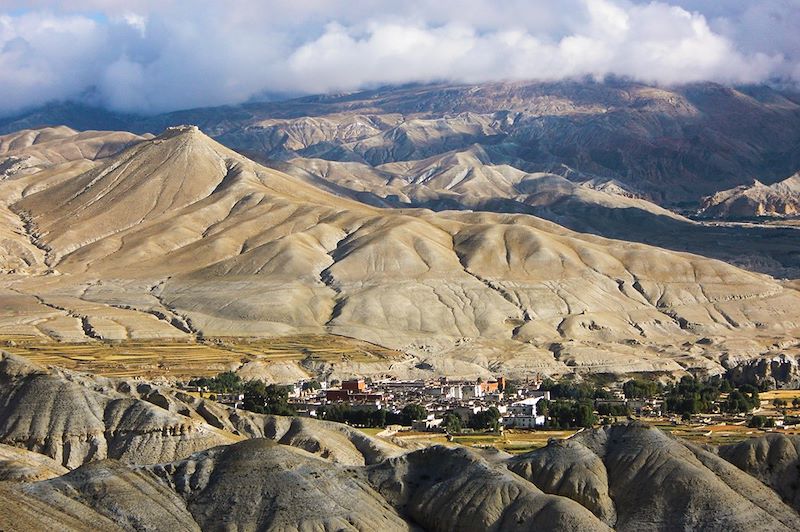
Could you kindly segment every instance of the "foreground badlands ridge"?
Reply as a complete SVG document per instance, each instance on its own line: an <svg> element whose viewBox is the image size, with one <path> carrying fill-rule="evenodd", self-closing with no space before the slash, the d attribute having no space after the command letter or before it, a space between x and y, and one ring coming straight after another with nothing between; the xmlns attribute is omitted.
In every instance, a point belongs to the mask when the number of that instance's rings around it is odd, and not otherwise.
<svg viewBox="0 0 800 532"><path fill-rule="evenodd" d="M688 368L717 372L753 357L771 357L798 349L793 334L800 320L800 294L770 277L741 270L717 260L576 233L529 215L379 209L322 190L311 183L259 165L211 140L193 126L175 127L152 139L111 134L104 149L104 134L91 134L95 148L86 155L74 156L75 132L55 131L49 150L38 149L40 159L56 149L73 157L10 173L0 184L3 215L17 225L0 243L5 272L0 293L0 337L30 336L71 341L120 340L145 338L192 339L197 335L242 337L295 333L332 333L366 340L408 352L409 359L342 369L367 375L419 376L426 371L455 376L502 372L514 377L540 373L660 371L679 374ZM37 146L28 139L21 149L30 151Z"/></svg>
<svg viewBox="0 0 800 532"><path fill-rule="evenodd" d="M55 528L62 530L454 530L662 530L687 529L720 530L795 530L799 527L797 479L799 440L775 434L722 448L701 448L640 424L618 425L587 431L523 455L436 446L417 450L402 448L335 423L242 413L153 384L101 378L39 367L19 358L0 354L0 473L5 482L0 483L0 528L10 531Z"/></svg>

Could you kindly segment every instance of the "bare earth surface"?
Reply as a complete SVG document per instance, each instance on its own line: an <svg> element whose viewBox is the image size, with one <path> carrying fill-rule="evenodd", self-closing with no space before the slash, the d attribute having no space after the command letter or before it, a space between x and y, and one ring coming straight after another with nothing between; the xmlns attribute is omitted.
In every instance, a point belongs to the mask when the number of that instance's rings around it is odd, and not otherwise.
<svg viewBox="0 0 800 532"><path fill-rule="evenodd" d="M77 170L73 161L0 181L7 215L19 223L9 242L31 252L24 267L10 268L0 287L0 336L17 352L40 356L52 340L71 343L134 342L190 342L198 351L234 353L218 358L219 365L256 362L254 369L281 381L307 374L426 376L474 376L501 372L513 377L542 374L657 372L680 375L689 368L716 373L743 360L797 352L796 330L800 321L800 294L790 285L707 258L577 233L529 215L375 208L323 190L307 182L257 164L225 148L192 127L179 127L138 143ZM236 356L238 339L291 335L318 337L327 334L349 337L397 351L397 356L349 356L345 348L335 365L296 353L283 359L275 353ZM82 346L65 347L60 356L79 362ZM200 337L221 339L222 344L195 344Z"/></svg>
<svg viewBox="0 0 800 532"><path fill-rule="evenodd" d="M0 366L0 466L5 482L0 482L0 529L133 530L151 529L194 530L260 529L265 530L556 530L657 530L692 529L715 530L796 530L800 524L797 508L797 438L771 435L720 448L699 446L673 437L653 427L634 423L583 431L565 440L552 440L540 449L513 456L502 452L438 445L409 450L337 423L243 413L151 383L99 377L37 366L15 356L1 355Z"/></svg>

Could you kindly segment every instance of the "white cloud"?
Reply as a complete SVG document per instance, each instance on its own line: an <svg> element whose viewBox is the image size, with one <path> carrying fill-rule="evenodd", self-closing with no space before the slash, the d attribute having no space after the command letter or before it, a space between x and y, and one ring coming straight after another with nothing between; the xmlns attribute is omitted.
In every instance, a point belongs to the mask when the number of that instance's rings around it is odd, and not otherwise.
<svg viewBox="0 0 800 532"><path fill-rule="evenodd" d="M558 79L590 75L599 78L611 74L665 84L701 80L746 83L777 79L800 82L800 42L795 35L800 19L797 0L766 0L719 2L676 0L637 2L629 0L461 0L391 2L378 0L295 0L291 2L243 0L222 3L211 0L104 0L0 0L0 113L8 113L54 99L82 98L89 93L97 102L119 110L153 112L198 106L236 103L266 91L312 92L355 89L379 84L442 80L473 82L501 79Z"/></svg>

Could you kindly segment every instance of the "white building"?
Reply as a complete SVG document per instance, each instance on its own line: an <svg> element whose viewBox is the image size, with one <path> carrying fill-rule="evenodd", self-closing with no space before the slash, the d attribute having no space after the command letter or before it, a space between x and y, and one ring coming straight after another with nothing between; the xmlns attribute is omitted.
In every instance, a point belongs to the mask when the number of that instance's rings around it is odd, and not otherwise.
<svg viewBox="0 0 800 532"><path fill-rule="evenodd" d="M542 396L529 398L515 402L508 406L508 414L504 419L504 424L506 427L527 428L531 428L544 425L546 420L545 416L537 414L537 403L546 397Z"/></svg>
<svg viewBox="0 0 800 532"><path fill-rule="evenodd" d="M465 384L461 386L461 391L462 399L478 398L483 397L484 393L482 387L478 384Z"/></svg>
<svg viewBox="0 0 800 532"><path fill-rule="evenodd" d="M443 422L443 418L436 418L434 414L429 414L425 419L412 422L412 426L413 430L420 431L432 431L440 429L441 425Z"/></svg>

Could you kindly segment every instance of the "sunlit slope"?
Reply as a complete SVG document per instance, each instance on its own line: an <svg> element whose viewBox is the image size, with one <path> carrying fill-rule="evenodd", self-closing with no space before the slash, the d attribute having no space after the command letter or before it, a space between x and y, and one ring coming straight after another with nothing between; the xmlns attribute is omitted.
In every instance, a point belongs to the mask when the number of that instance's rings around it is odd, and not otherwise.
<svg viewBox="0 0 800 532"><path fill-rule="evenodd" d="M673 344L688 335L764 329L775 335L796 327L798 295L769 278L701 257L576 233L529 215L376 209L329 193L283 173L263 167L227 149L191 127L180 127L135 145L93 169L20 199L12 208L30 222L34 243L47 251L49 265L63 275L40 282L22 278L15 286L21 292L77 293L84 300L159 312L207 336L239 336L302 332L335 332L397 347L426 346L438 351L460 339L547 342L567 339L606 342L646 341Z"/></svg>

